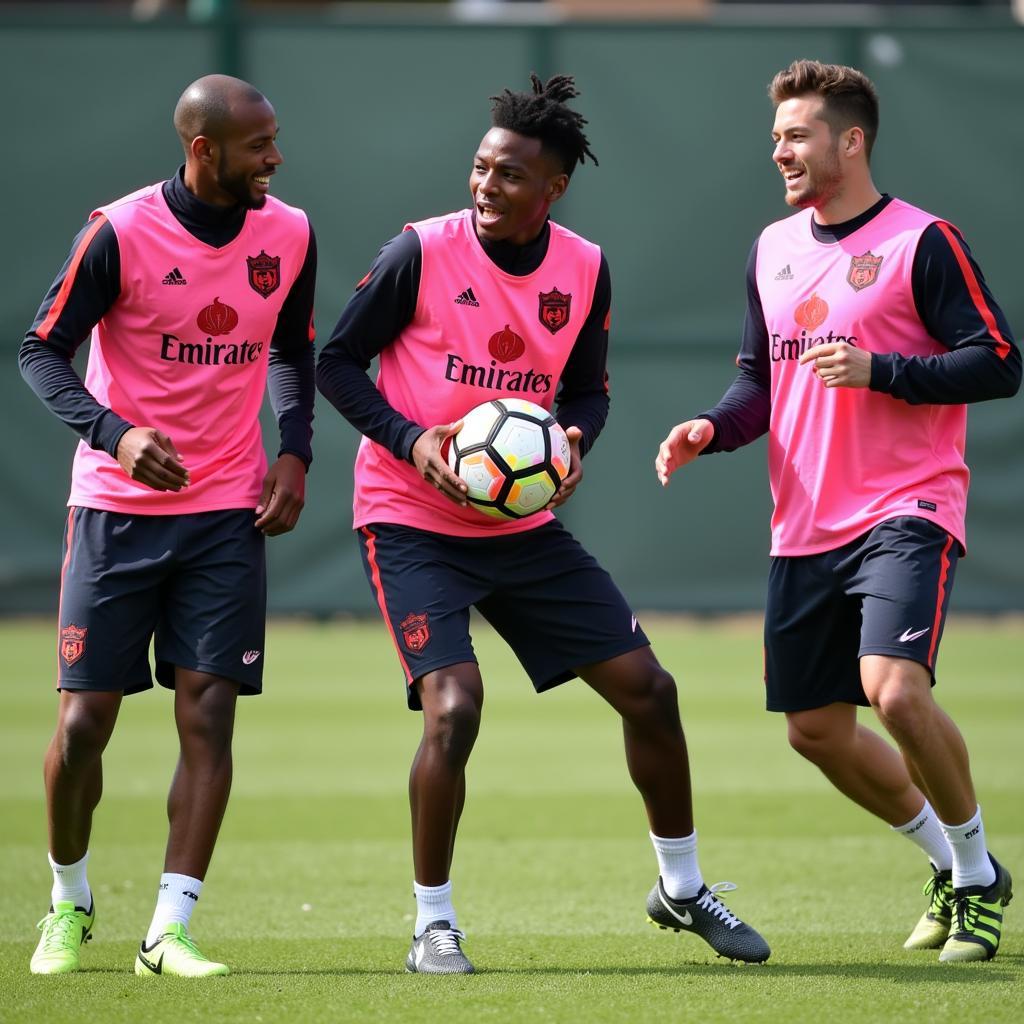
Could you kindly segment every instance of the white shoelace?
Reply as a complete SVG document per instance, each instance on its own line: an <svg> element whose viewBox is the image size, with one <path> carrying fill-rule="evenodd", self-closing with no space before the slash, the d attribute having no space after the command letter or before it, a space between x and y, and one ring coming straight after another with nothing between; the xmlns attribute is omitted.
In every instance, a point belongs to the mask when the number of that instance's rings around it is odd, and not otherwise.
<svg viewBox="0 0 1024 1024"><path fill-rule="evenodd" d="M737 890L737 885L727 881L712 884L696 904L717 917L731 929L733 929L742 923L717 897L717 893Z"/></svg>
<svg viewBox="0 0 1024 1024"><path fill-rule="evenodd" d="M459 941L465 938L464 933L456 929L434 930L427 933L431 943L436 953L441 956L462 954Z"/></svg>

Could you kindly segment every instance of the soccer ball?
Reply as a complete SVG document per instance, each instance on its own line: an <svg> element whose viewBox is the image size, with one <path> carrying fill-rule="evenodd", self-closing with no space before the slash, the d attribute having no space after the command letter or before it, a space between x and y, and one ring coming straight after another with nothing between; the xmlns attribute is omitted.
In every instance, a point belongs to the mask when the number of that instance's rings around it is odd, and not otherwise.
<svg viewBox="0 0 1024 1024"><path fill-rule="evenodd" d="M451 440L447 455L449 466L468 485L467 500L477 509L487 515L503 519L520 519L544 509L569 471L570 449L565 432L548 411L530 401L503 397L478 405L465 415L463 427Z"/></svg>

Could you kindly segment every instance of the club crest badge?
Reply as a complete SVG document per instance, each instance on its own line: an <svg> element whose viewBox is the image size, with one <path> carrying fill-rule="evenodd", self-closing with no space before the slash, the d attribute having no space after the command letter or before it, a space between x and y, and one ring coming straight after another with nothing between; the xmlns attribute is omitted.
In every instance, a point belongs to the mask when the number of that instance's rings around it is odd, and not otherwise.
<svg viewBox="0 0 1024 1024"><path fill-rule="evenodd" d="M571 305L571 294L562 293L555 288L548 292L539 292L539 321L548 329L551 334L555 334L569 322Z"/></svg>
<svg viewBox="0 0 1024 1024"><path fill-rule="evenodd" d="M852 256L846 280L855 291L860 291L876 282L880 267L883 261L884 256L874 256L869 249L862 256Z"/></svg>
<svg viewBox="0 0 1024 1024"><path fill-rule="evenodd" d="M268 256L262 249L258 256L252 257L246 257L249 283L254 290L264 298L268 298L280 285L280 256Z"/></svg>
<svg viewBox="0 0 1024 1024"><path fill-rule="evenodd" d="M85 646L88 629L71 624L60 630L60 654L68 668L78 661L85 654Z"/></svg>
<svg viewBox="0 0 1024 1024"><path fill-rule="evenodd" d="M406 648L414 653L419 653L430 640L430 632L427 613L417 614L413 613L406 617L400 624Z"/></svg>

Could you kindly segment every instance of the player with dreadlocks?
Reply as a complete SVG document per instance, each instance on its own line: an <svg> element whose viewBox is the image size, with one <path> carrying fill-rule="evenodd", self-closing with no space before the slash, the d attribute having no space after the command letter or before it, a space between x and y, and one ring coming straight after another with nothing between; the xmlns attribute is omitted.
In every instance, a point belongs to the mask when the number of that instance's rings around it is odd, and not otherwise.
<svg viewBox="0 0 1024 1024"><path fill-rule="evenodd" d="M367 576L404 670L408 706L423 712L423 737L413 762L410 783L417 915L406 970L427 973L472 973L474 968L462 949L450 877L457 827L466 796L465 768L479 729L484 690L469 631L469 608L474 605L511 647L539 692L578 676L622 716L628 770L645 803L661 875L646 903L650 920L662 927L695 932L720 955L753 963L767 960L770 950L760 935L732 913L716 895L731 883L706 887L698 865L687 754L673 677L659 664L628 603L608 575L549 511L569 500L582 478L581 460L603 428L609 406L606 367L611 295L610 270L600 248L549 219L549 208L563 196L576 165L593 158L583 117L565 104L578 95L573 78L559 75L544 83L532 75L533 92L504 92L493 99L492 125L474 155L470 177L471 208L415 223L386 243L346 306L317 366L318 387L363 436L355 466L354 525ZM547 510L514 522L489 518L467 505L465 484L449 470L442 450L467 411L483 401L520 396L553 410L571 440L571 470ZM376 386L366 374L373 358L381 360Z"/></svg>

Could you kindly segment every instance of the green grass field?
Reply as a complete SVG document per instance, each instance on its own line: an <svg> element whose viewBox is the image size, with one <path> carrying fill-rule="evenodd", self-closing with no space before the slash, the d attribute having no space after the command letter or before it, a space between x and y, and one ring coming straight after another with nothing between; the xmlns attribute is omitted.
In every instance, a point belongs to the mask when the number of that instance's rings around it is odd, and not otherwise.
<svg viewBox="0 0 1024 1024"><path fill-rule="evenodd" d="M239 705L233 798L192 929L206 950L233 965L232 977L204 982L135 979L134 950L149 920L165 842L164 797L176 754L168 692L152 692L127 700L105 761L105 797L96 816L89 869L99 912L94 940L83 951L84 972L70 977L32 978L27 965L50 892L40 766L55 714L53 632L48 623L0 623L5 676L0 733L0 884L0 1021L208 1021L487 1021L976 1021L1024 1021L1024 689L1020 686L1024 625L950 620L940 663L940 697L966 733L992 847L1019 879L999 957L990 964L940 965L935 953L905 953L900 946L923 907L924 857L839 796L785 744L783 720L762 712L759 624L653 620L645 623L661 659L676 675L690 747L704 878L739 883L729 903L768 937L774 952L768 965L739 967L717 960L698 939L656 930L645 923L644 898L657 873L642 807L626 775L617 718L579 682L537 697L507 650L481 625L475 637L488 688L483 727L469 772L469 793L453 875L457 908L479 974L467 979L404 975L413 908L405 787L409 761L419 737L419 717L405 710L401 678L380 624L275 624L268 641L267 693Z"/></svg>

